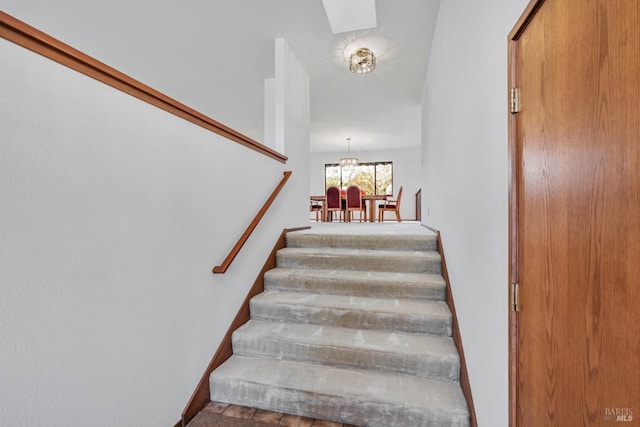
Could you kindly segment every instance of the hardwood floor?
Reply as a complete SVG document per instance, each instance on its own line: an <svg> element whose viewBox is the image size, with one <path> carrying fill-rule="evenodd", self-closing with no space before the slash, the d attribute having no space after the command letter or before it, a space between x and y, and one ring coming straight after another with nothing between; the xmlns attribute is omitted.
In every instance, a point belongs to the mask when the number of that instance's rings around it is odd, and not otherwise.
<svg viewBox="0 0 640 427"><path fill-rule="evenodd" d="M237 419L248 420L260 425L286 426L289 427L357 427L357 426L322 420L317 420L301 416L285 414L258 409L218 402L211 402L201 410L201 414L214 414Z"/></svg>

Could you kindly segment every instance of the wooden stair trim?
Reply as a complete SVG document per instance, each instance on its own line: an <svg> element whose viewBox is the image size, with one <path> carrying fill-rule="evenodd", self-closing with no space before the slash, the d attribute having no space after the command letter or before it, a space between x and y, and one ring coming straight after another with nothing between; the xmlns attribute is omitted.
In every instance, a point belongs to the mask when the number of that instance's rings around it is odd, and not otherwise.
<svg viewBox="0 0 640 427"><path fill-rule="evenodd" d="M185 427L188 422L210 402L209 375L233 354L232 344L231 339L233 332L245 323L250 319L249 302L254 296L264 291L264 275L267 271L276 267L276 252L287 245L285 238L287 232L309 229L311 227L299 227L301 228L284 229L277 240L272 250L239 309L235 317L203 375L185 408L182 414L181 426Z"/></svg>
<svg viewBox="0 0 640 427"><path fill-rule="evenodd" d="M257 408L225 403L219 402L209 402L197 416L198 426L214 427L219 425L218 420L231 419L235 421L242 422L246 425L270 427L273 426L306 426L359 427L354 425L340 422L322 420L298 415L281 413ZM181 424L174 426L179 427Z"/></svg>
<svg viewBox="0 0 640 427"><path fill-rule="evenodd" d="M47 34L11 16L4 12L0 11L0 37L43 56L56 62L170 113L201 127L285 164L288 158L282 154L228 127L160 92L99 61Z"/></svg>
<svg viewBox="0 0 640 427"><path fill-rule="evenodd" d="M221 265L216 266L211 270L215 274L224 274L227 270L258 224L277 196L288 180L292 173L291 171L285 171L284 175L258 213L234 246Z"/></svg>
<svg viewBox="0 0 640 427"><path fill-rule="evenodd" d="M438 252L441 256L441 265L442 275L446 284L446 302L452 314L452 337L459 354L460 360L460 385L466 400L470 415L470 427L478 427L476 414L472 396L471 386L466 365L466 361L464 353L462 340L455 307L446 261L443 244L440 231L431 229L437 233L437 248Z"/></svg>

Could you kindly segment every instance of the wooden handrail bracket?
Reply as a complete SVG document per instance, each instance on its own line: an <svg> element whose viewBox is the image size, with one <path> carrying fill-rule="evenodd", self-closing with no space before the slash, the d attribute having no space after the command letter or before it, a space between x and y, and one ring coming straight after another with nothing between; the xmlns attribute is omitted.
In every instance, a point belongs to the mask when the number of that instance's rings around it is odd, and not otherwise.
<svg viewBox="0 0 640 427"><path fill-rule="evenodd" d="M220 274L225 273L260 221L290 177L292 173L291 171L285 171L284 175L270 196L264 204L253 220L239 239L221 265L215 266L212 271L214 274Z"/></svg>
<svg viewBox="0 0 640 427"><path fill-rule="evenodd" d="M195 110L136 80L31 26L5 13L0 10L0 37L5 39L103 83L177 116L192 123L281 162L286 163L288 157L230 128Z"/></svg>

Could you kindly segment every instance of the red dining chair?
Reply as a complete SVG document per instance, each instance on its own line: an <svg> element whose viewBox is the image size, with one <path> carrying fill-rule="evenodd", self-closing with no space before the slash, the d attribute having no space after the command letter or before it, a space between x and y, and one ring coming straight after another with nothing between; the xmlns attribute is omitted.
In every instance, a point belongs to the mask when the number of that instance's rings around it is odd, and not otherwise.
<svg viewBox="0 0 640 427"><path fill-rule="evenodd" d="M365 215L365 206L362 202L361 193L360 187L354 185L348 187L346 191L346 219L349 223L351 220L351 212L360 212L359 221L362 222Z"/></svg>
<svg viewBox="0 0 640 427"><path fill-rule="evenodd" d="M333 220L333 212L340 211L340 220L342 223L344 216L344 210L342 206L341 196L340 191L337 187L333 186L326 189L326 210L328 218L328 222Z"/></svg>
<svg viewBox="0 0 640 427"><path fill-rule="evenodd" d="M319 201L315 200L310 200L310 212L315 212L315 221L318 222L321 215L322 215L323 211L323 207L321 203Z"/></svg>
<svg viewBox="0 0 640 427"><path fill-rule="evenodd" d="M387 211L394 212L396 215L397 221L400 222L402 221L400 213L400 205L403 191L403 187L401 186L398 193L397 199L387 199L384 203L379 206L378 210L379 214L379 219L378 217L379 222L384 222L384 212Z"/></svg>

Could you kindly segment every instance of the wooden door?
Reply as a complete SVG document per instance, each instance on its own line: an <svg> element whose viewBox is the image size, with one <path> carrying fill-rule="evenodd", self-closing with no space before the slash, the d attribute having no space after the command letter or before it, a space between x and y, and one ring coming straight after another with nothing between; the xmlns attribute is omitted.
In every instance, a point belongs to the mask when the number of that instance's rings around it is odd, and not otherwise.
<svg viewBox="0 0 640 427"><path fill-rule="evenodd" d="M520 427L640 425L640 0L538 0L532 1L510 36L510 86L519 88L519 112L510 115L510 129L512 172L511 213L511 278L519 283L519 311L511 313L511 425Z"/></svg>

